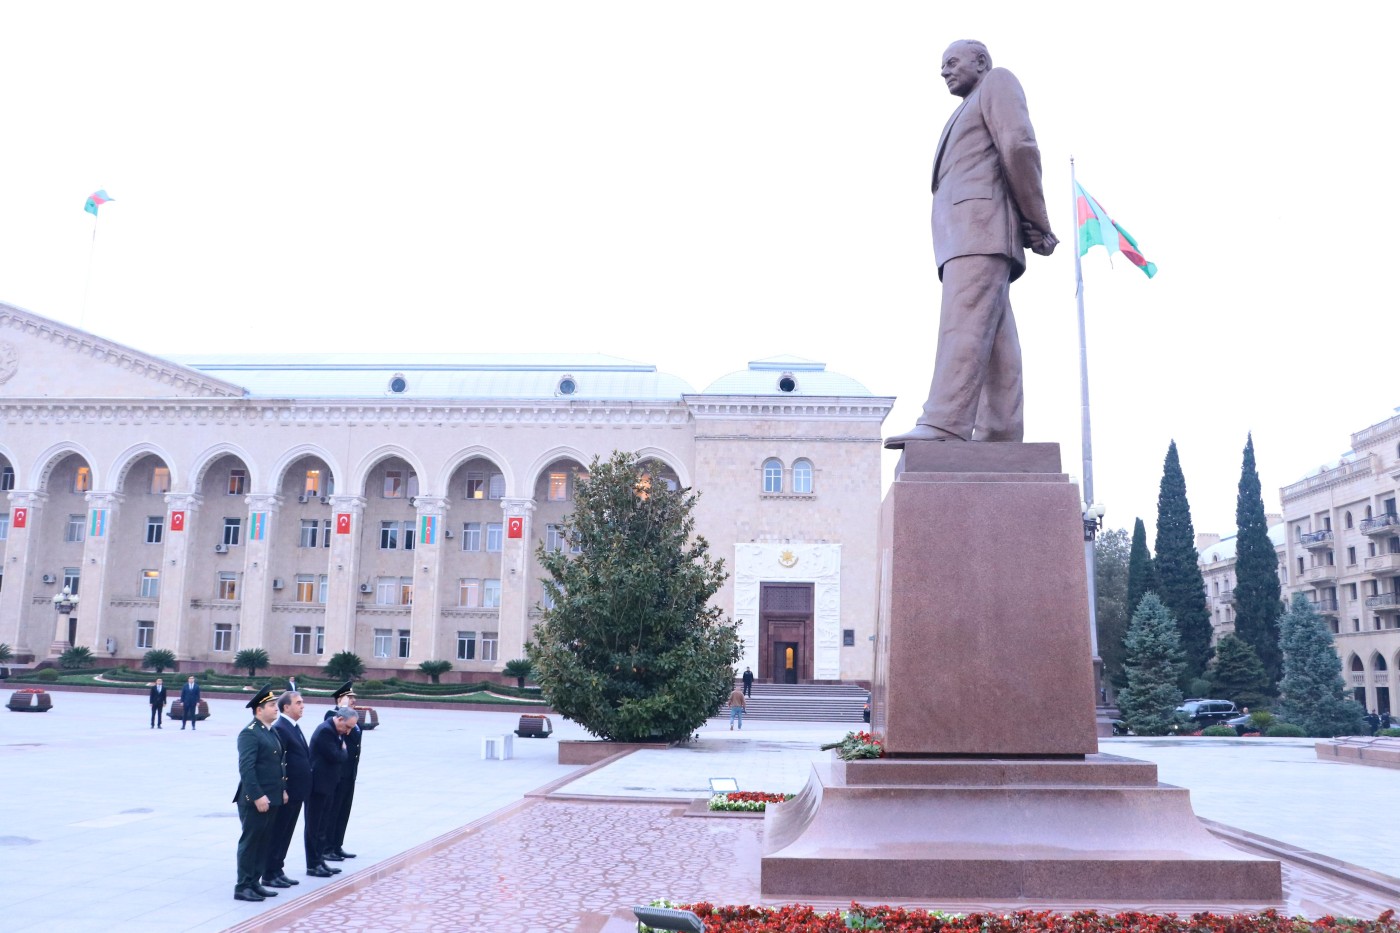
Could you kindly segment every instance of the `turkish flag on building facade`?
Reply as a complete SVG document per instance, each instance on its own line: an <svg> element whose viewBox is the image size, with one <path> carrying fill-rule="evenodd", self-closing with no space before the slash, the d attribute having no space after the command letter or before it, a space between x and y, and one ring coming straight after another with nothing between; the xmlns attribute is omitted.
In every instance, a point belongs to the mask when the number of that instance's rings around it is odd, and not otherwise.
<svg viewBox="0 0 1400 933"><path fill-rule="evenodd" d="M512 517L508 519L508 538L514 539L523 537L523 518L519 517Z"/></svg>
<svg viewBox="0 0 1400 933"><path fill-rule="evenodd" d="M185 511L181 510L171 511L170 522L170 530L173 532L183 531L185 527Z"/></svg>
<svg viewBox="0 0 1400 933"><path fill-rule="evenodd" d="M336 514L336 533L342 535L350 534L351 529L351 517L350 513L342 513Z"/></svg>
<svg viewBox="0 0 1400 933"><path fill-rule="evenodd" d="M13 512L12 528L21 529L27 527L27 508L21 507L16 507Z"/></svg>

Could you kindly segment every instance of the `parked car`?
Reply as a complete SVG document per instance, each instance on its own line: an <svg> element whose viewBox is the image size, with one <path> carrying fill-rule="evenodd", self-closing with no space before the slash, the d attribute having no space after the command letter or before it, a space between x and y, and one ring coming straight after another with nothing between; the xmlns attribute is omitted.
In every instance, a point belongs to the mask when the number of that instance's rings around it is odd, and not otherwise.
<svg viewBox="0 0 1400 933"><path fill-rule="evenodd" d="M1114 719L1110 721L1112 729L1112 735L1117 736L1133 736L1135 734L1124 720L1120 719Z"/></svg>
<svg viewBox="0 0 1400 933"><path fill-rule="evenodd" d="M1233 701L1213 699L1191 699L1176 708L1176 712L1197 728L1202 728L1223 723L1240 715Z"/></svg>
<svg viewBox="0 0 1400 933"><path fill-rule="evenodd" d="M1258 732L1259 730L1252 722L1252 714L1245 713L1240 715L1227 719L1224 724L1234 728L1237 734L1242 736L1251 732Z"/></svg>

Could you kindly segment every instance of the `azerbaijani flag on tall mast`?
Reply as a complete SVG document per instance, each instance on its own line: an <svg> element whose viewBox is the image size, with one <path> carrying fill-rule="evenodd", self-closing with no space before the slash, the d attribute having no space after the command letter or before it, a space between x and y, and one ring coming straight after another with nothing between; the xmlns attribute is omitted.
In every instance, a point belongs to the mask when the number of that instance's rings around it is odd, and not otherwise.
<svg viewBox="0 0 1400 933"><path fill-rule="evenodd" d="M1084 190L1076 181L1074 185L1076 200L1076 221L1079 245L1079 255L1083 256L1093 246L1100 245L1105 247L1110 255L1119 252L1152 279L1158 268L1143 256L1136 242L1129 233L1113 220L1097 201Z"/></svg>
<svg viewBox="0 0 1400 933"><path fill-rule="evenodd" d="M96 216L98 215L98 207L115 199L110 197L104 189L99 189L88 197L85 204L84 210Z"/></svg>

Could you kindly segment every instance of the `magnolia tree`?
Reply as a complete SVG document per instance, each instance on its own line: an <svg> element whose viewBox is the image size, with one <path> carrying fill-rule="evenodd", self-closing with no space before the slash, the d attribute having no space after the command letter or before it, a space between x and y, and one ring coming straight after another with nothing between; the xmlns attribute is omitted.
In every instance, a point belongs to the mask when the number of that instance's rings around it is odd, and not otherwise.
<svg viewBox="0 0 1400 933"><path fill-rule="evenodd" d="M632 454L617 451L606 462L595 458L577 489L574 511L564 519L562 532L568 549L536 551L546 575L547 607L527 649L535 680L552 708L601 738L617 741L684 740L718 711L733 686L733 666L740 656L737 629L710 601L726 578L721 560L711 559L706 539L693 534L695 493L672 489L651 477L644 463Z"/></svg>

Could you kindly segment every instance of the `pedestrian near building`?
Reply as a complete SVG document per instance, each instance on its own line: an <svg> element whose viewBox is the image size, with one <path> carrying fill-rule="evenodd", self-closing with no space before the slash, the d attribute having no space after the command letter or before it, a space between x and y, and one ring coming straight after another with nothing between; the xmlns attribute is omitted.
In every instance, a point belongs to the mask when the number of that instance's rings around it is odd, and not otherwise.
<svg viewBox="0 0 1400 933"><path fill-rule="evenodd" d="M187 723L193 730L197 729L197 716L200 699L200 689L194 676L190 675L181 690L182 718L182 732Z"/></svg>
<svg viewBox="0 0 1400 933"><path fill-rule="evenodd" d="M1365 716L1365 720L1368 726L1371 735L1375 735L1379 731L1381 721L1379 716L1376 711L1372 710Z"/></svg>
<svg viewBox="0 0 1400 933"><path fill-rule="evenodd" d="M237 876L234 899L244 901L261 901L278 893L260 884L277 812L286 801L284 755L281 743L270 728L277 715L277 708L270 686L264 686L247 705L253 711L254 719L238 733L237 744L240 782L234 797L242 827L237 850Z"/></svg>
<svg viewBox="0 0 1400 933"><path fill-rule="evenodd" d="M745 697L750 697L754 680L754 676L750 668L746 666L745 670L742 675L743 693Z"/></svg>
<svg viewBox="0 0 1400 933"><path fill-rule="evenodd" d="M344 840L356 789L363 733L357 719L345 737L347 760L336 790L336 798L333 804L334 818L328 836L328 848L323 854L328 861L335 861L356 858L356 854L345 851ZM356 697L350 680L338 689L335 697L337 705L354 710Z"/></svg>
<svg viewBox="0 0 1400 933"><path fill-rule="evenodd" d="M344 707L336 707L316 729L309 743L312 766L311 790L307 804L307 817L312 836L311 845L316 862L308 866L307 875L314 877L328 877L341 871L327 864L326 857L333 837L334 827L336 790L342 776L348 756L345 737L354 726L357 715L354 710Z"/></svg>
<svg viewBox="0 0 1400 933"><path fill-rule="evenodd" d="M166 689L161 678L157 678L150 688L149 699L149 704L151 708L150 719L150 728L163 728L163 710L166 699Z"/></svg>
<svg viewBox="0 0 1400 933"><path fill-rule="evenodd" d="M729 699L730 711L730 731L734 729L736 720L737 720L739 729L742 730L743 717L745 710L745 696L742 689L736 687L732 692Z"/></svg>
<svg viewBox="0 0 1400 933"><path fill-rule="evenodd" d="M287 779L287 802L278 812L265 866L262 873L262 884L266 887L286 888L300 883L286 875L285 862L294 833L298 815L303 815L303 842L307 869L316 863L309 823L303 812L311 790L312 768L309 745L298 723L304 711L304 698L298 693L288 690L277 699L278 716L272 727L284 750Z"/></svg>

